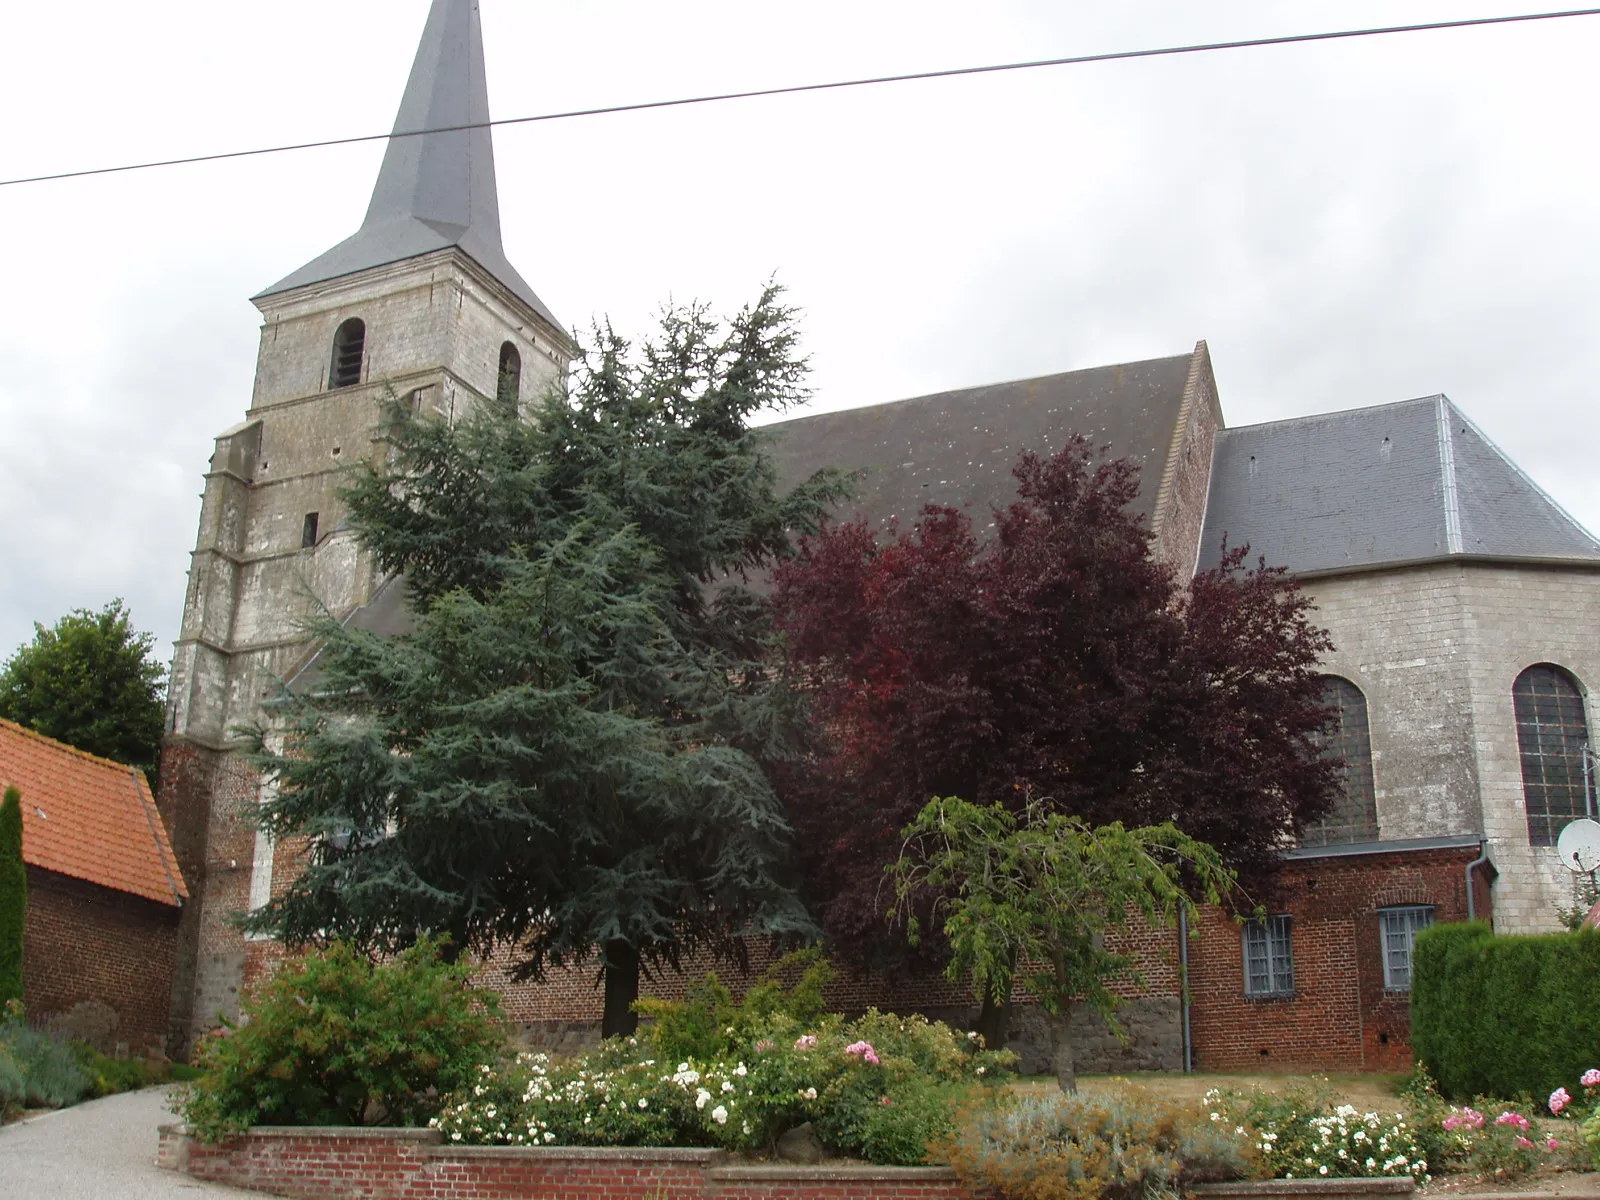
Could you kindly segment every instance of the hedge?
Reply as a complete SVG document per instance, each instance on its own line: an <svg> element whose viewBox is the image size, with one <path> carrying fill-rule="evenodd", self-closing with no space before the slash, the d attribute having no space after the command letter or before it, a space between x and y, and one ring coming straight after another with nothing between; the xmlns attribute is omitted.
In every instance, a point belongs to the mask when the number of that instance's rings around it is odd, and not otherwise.
<svg viewBox="0 0 1600 1200"><path fill-rule="evenodd" d="M21 1000L23 993L23 946L26 900L26 873L23 857L20 794L14 786L6 789L0 805L0 1011L9 1000Z"/></svg>
<svg viewBox="0 0 1600 1200"><path fill-rule="evenodd" d="M1412 1040L1417 1060L1433 1075L1446 1098L1545 1096L1559 1086L1581 1095L1578 1079L1589 1068L1600 1067L1600 931L1524 936L1494 936L1484 923L1440 925L1421 932L1416 939L1411 996Z"/></svg>

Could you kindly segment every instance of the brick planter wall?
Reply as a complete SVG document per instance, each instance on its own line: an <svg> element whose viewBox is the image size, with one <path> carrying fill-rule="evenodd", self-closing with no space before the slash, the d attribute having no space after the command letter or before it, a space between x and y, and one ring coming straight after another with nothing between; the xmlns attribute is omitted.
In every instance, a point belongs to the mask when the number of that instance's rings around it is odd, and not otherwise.
<svg viewBox="0 0 1600 1200"><path fill-rule="evenodd" d="M161 1128L157 1165L204 1180L298 1200L975 1200L945 1167L918 1167L733 1165L718 1151L706 1149L465 1147L443 1144L440 1133L430 1130L319 1128L261 1128L214 1146L196 1142L174 1124ZM1199 1200L1396 1200L1413 1191L1410 1179L1345 1179L1204 1185L1193 1190Z"/></svg>

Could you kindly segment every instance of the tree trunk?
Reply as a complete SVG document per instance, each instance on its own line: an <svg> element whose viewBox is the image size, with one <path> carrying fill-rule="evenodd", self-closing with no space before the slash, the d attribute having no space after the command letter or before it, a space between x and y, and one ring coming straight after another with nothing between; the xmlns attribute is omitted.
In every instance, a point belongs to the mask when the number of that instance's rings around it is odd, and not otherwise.
<svg viewBox="0 0 1600 1200"><path fill-rule="evenodd" d="M638 1017L631 1007L638 997L639 985L640 958L638 949L626 940L616 939L606 943L604 950L604 1010L601 1037L630 1036L637 1030Z"/></svg>
<svg viewBox="0 0 1600 1200"><path fill-rule="evenodd" d="M1066 1006L1061 1013L1051 1019L1054 1044L1053 1049L1054 1067L1061 1092L1076 1094L1077 1089L1074 1056L1070 1028L1072 1006Z"/></svg>
<svg viewBox="0 0 1600 1200"><path fill-rule="evenodd" d="M1008 1036L1012 1006L1009 994L1002 1003L995 1003L987 993L983 999L982 1006L975 1022L975 1030L983 1039L986 1048L992 1050L1004 1049Z"/></svg>

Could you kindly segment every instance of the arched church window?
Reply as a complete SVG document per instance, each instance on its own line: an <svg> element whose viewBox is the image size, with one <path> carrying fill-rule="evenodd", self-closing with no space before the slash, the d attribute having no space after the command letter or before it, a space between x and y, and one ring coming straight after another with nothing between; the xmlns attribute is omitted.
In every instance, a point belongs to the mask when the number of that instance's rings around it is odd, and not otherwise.
<svg viewBox="0 0 1600 1200"><path fill-rule="evenodd" d="M516 410L520 394L521 360L519 350L509 341L503 344L500 350L497 389L497 401L512 411Z"/></svg>
<svg viewBox="0 0 1600 1200"><path fill-rule="evenodd" d="M1347 679L1332 675L1323 677L1324 703L1334 711L1334 718L1320 739L1325 754L1338 762L1339 790L1332 806L1323 818L1303 831L1302 846L1322 846L1371 842L1379 839L1367 704L1361 690Z"/></svg>
<svg viewBox="0 0 1600 1200"><path fill-rule="evenodd" d="M1529 838L1532 845L1554 845L1562 829L1573 819L1587 815L1586 778L1583 759L1590 740L1582 692L1571 674L1552 664L1537 664L1520 673L1514 684L1513 692Z"/></svg>
<svg viewBox="0 0 1600 1200"><path fill-rule="evenodd" d="M364 358L365 330L364 321L352 317L341 324L335 334L329 377L329 388L342 388L360 383Z"/></svg>

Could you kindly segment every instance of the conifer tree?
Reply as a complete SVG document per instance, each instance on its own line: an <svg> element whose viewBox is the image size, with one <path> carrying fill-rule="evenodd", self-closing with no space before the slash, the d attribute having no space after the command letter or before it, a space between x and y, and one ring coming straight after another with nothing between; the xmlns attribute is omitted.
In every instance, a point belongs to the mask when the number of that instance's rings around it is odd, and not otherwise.
<svg viewBox="0 0 1600 1200"><path fill-rule="evenodd" d="M790 553L789 529L814 530L841 483L827 473L780 497L765 435L747 426L755 412L786 407L804 395L793 317L773 286L723 330L701 307L668 309L657 337L635 351L609 328L598 329L567 390L552 391L524 421L486 404L454 426L391 410L392 463L360 476L347 492L353 527L386 569L404 573L414 631L385 639L325 622L316 689L283 698L281 753L261 753L277 788L262 817L272 836L310 835L311 861L289 891L255 916L254 925L301 943L330 930L383 950L405 945L424 932L447 933L458 950L508 948L524 977L600 954L606 982L606 1034L631 1031L639 973L701 947L737 954L742 933L803 933L811 928L788 873L790 831L768 780L767 765L798 751L797 702L784 677L769 670L774 636L767 602L745 585L745 576Z"/></svg>
<svg viewBox="0 0 1600 1200"><path fill-rule="evenodd" d="M18 788L9 787L0 803L0 1011L11 999L21 1000L23 993L23 946L26 905L26 872L23 858L21 800Z"/></svg>

